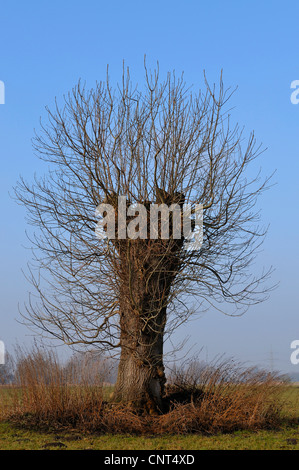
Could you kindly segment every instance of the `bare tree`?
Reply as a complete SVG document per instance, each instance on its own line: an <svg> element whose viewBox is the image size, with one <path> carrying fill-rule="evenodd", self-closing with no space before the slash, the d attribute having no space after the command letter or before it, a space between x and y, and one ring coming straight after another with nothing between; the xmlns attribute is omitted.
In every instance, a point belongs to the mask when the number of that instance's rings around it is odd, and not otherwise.
<svg viewBox="0 0 299 470"><path fill-rule="evenodd" d="M221 75L219 86L211 88L205 80L205 90L192 94L182 78L170 72L162 82L156 69L152 74L145 66L145 86L143 90L133 87L128 70L124 70L121 84L113 90L108 78L89 91L80 83L68 94L62 107L56 103L54 112L48 109L48 121L35 136L34 147L39 157L49 164L48 174L30 184L21 179L16 188L17 199L27 207L30 223L39 228L32 240L34 257L29 276L34 286L38 299L31 295L24 316L34 325L69 345L97 346L105 351L120 350L120 359L114 400L131 402L141 407L160 408L165 380L163 361L163 344L166 336L206 303L220 307L222 303L233 304L238 315L251 304L264 300L267 291L264 282L270 271L255 277L250 271L251 263L266 232L259 227L259 214L255 209L256 199L267 186L268 179L261 181L259 175L251 177L248 167L262 152L252 133L244 146L242 134L238 126L231 127L227 104L232 92L224 89ZM186 240L183 234L179 240L173 236L173 224L170 219L170 235L168 239L162 238L160 228L156 238L141 238L135 218L139 215L130 213L127 219L127 229L131 223L138 236L121 238L118 232L118 196L126 196L127 204L143 204L149 215L152 204L203 204L203 244L199 250L186 249ZM95 211L100 203L108 203L116 209L116 238L97 239L95 231L98 220Z"/></svg>

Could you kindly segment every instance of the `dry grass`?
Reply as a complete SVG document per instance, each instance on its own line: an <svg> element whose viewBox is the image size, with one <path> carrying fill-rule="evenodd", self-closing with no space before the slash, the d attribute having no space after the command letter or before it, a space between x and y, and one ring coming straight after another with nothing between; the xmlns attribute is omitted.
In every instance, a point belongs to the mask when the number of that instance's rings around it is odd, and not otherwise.
<svg viewBox="0 0 299 470"><path fill-rule="evenodd" d="M69 361L67 365L63 367L60 363L57 354L53 351L34 346L30 352L18 349L16 363L15 382L10 394L9 406L5 409L5 416L15 421L26 422L45 427L70 426L76 427L77 425L84 426L91 425L101 409L103 400L103 382L105 378L105 363L92 356L87 355L81 358L77 357Z"/></svg>
<svg viewBox="0 0 299 470"><path fill-rule="evenodd" d="M16 372L16 384L10 400L10 404L2 418L23 426L32 426L45 429L79 429L86 432L111 433L126 433L144 435L203 433L207 434L224 433L240 430L256 430L276 428L281 424L283 419L281 398L285 390L285 384L276 377L268 373L242 367L231 361L219 361L210 366L202 365L195 360L186 367L174 370L169 378L164 401L165 409L163 414L152 416L139 414L126 406L117 405L103 400L103 382L106 378L103 363L87 356L81 361L74 360L65 367L61 366L54 352L35 348L29 355L19 351Z"/></svg>
<svg viewBox="0 0 299 470"><path fill-rule="evenodd" d="M192 362L186 369L175 370L169 385L170 400L174 398L170 412L161 417L160 422L161 432L167 432L170 428L174 434L197 432L209 433L230 432L238 430L256 430L272 428L280 424L282 417L282 393L286 386L280 378L272 374L252 368L244 368L233 361L223 360L209 366L202 365L196 361ZM190 399L186 400L189 394ZM174 399L178 396L179 400Z"/></svg>

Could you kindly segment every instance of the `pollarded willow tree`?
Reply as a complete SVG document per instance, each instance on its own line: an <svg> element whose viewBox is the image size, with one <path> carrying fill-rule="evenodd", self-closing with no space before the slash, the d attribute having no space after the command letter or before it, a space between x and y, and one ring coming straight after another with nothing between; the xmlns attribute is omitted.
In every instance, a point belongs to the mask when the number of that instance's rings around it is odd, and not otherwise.
<svg viewBox="0 0 299 470"><path fill-rule="evenodd" d="M30 222L38 228L32 240L34 257L30 272L35 291L27 304L25 317L34 325L69 345L97 346L105 351L120 350L119 368L114 397L117 401L128 401L140 407L161 408L165 379L163 360L163 345L166 335L172 332L205 302L212 305L233 304L238 314L253 303L264 300L266 291L264 282L269 272L256 277L250 272L251 262L266 233L259 226L256 199L266 187L267 180L260 182L259 175L251 178L247 168L261 153L252 133L245 145L238 125L231 128L229 115L225 110L231 94L223 88L222 77L219 86L211 88L205 79L205 89L194 94L187 88L182 76L178 80L173 72L160 82L158 71L151 73L145 67L145 87L141 90L133 86L128 71L124 71L121 84L113 89L108 78L89 91L79 83L67 96L62 107L56 105L54 111L48 110L48 119L34 139L34 147L40 158L49 164L47 175L29 184L21 179L16 188L17 199L27 207ZM203 239L199 249L188 249L183 230L180 238L173 236L173 219L169 218L169 237L165 238L161 232L161 218L156 237L141 237L134 204L142 204L149 215L152 204L169 207L174 204L182 208L186 204L203 204ZM115 209L115 238L105 236L105 226L101 237L95 235L99 220L95 209L104 202ZM125 229L136 231L136 236L119 237L118 216L118 196L125 196L128 210Z"/></svg>

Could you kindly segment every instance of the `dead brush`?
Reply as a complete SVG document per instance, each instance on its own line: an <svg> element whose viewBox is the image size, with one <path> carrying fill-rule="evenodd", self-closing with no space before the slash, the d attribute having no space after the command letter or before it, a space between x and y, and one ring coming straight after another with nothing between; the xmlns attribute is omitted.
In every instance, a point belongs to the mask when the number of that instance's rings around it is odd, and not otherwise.
<svg viewBox="0 0 299 470"><path fill-rule="evenodd" d="M230 432L237 430L255 430L269 428L278 426L281 420L282 400L281 402L282 389L285 385L281 378L270 373L252 368L245 368L231 360L217 361L211 365L205 365L195 361L191 362L186 368L174 369L169 379L169 384L167 388L168 401L171 405L169 412L160 418L160 432L182 433L195 432L209 433ZM177 396L184 397L184 400L176 400Z"/></svg>
<svg viewBox="0 0 299 470"><path fill-rule="evenodd" d="M164 401L165 407L161 415L141 415L125 405L103 401L103 382L105 375L103 365L87 356L81 361L75 360L69 362L67 367L62 367L53 351L36 348L28 354L19 351L16 370L16 384L14 388L12 404L6 418L21 426L34 426L45 429L75 429L85 432L146 435L201 433L210 434L232 432L238 430L258 430L278 427L282 422L282 397L286 388L284 383L278 376L251 368L245 368L230 360L218 360L209 366L193 360L186 366L174 368L168 379Z"/></svg>
<svg viewBox="0 0 299 470"><path fill-rule="evenodd" d="M20 420L24 423L53 427L65 426L69 427L92 425L101 411L103 400L103 367L100 368L99 363L86 356L80 361L70 361L65 368L61 365L55 352L35 346L30 352L18 349L16 362L15 383L13 390L13 397L8 416L15 421Z"/></svg>

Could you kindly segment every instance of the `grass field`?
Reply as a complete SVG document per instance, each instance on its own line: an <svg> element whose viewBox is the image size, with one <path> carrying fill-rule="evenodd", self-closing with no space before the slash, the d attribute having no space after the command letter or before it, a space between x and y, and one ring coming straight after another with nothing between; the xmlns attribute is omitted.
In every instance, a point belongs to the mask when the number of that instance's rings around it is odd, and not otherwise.
<svg viewBox="0 0 299 470"><path fill-rule="evenodd" d="M80 450L299 450L299 425L291 425L286 422L280 429L274 430L253 432L249 431L240 431L229 434L208 436L202 435L176 435L154 436L119 435L100 435L88 433L80 433L76 430L65 432L46 432L24 429L20 426L16 427L9 422L0 422L0 450ZM286 418L299 421L299 386L295 385L286 389L284 397L285 408L284 413ZM1 390L2 398L8 394L9 390Z"/></svg>
<svg viewBox="0 0 299 470"><path fill-rule="evenodd" d="M45 449L54 450L148 450L283 450L299 450L299 427L284 428L276 431L262 431L254 433L250 432L237 432L232 434L211 436L203 436L193 435L183 436L179 435L156 437L147 437L124 435L105 435L101 436L93 435L84 435L76 433L62 433L58 434L24 430L16 428L7 423L0 423L0 450L41 450Z"/></svg>

